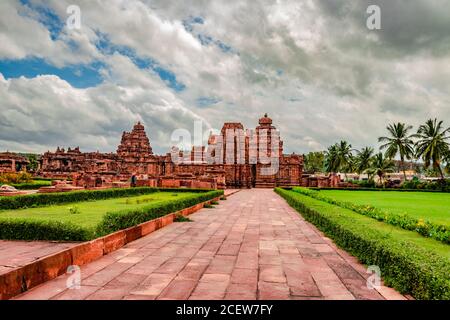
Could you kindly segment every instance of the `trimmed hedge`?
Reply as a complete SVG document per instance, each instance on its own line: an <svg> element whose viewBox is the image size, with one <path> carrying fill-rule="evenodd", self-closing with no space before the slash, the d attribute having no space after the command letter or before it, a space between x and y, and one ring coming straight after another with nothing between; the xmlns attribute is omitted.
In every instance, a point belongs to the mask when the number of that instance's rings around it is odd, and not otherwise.
<svg viewBox="0 0 450 320"><path fill-rule="evenodd" d="M397 214L382 210L372 206L366 205L359 205L348 202L336 200L322 195L316 191L300 188L293 188L294 191L313 198L322 201L344 208L351 210L355 212L398 227L407 230L416 232L423 236L432 238L447 244L450 244L450 227L421 219L417 219L406 214Z"/></svg>
<svg viewBox="0 0 450 320"><path fill-rule="evenodd" d="M99 190L90 190L76 191L61 193L37 194L8 197L0 197L0 210L10 210L28 208L39 207L60 204L98 200L102 200L114 198L134 196L149 194L160 191L165 192L181 192L204 193L211 190L197 189L192 189L182 188L178 189L164 188L138 187L140 188L122 188Z"/></svg>
<svg viewBox="0 0 450 320"><path fill-rule="evenodd" d="M55 221L32 220L28 219L0 219L0 239L5 240L19 240L32 241L37 240L60 241L87 241L96 237L94 231L74 224Z"/></svg>
<svg viewBox="0 0 450 320"><path fill-rule="evenodd" d="M387 231L375 227L380 223L363 217L359 218L356 213L309 197L296 192L276 188L275 191L281 196L307 220L315 225L328 236L333 239L335 243L359 259L362 263L379 266L386 284L395 288L403 293L409 293L417 299L428 299L450 300L450 280L449 275L450 263L447 258L427 250L410 241L401 240L395 236L395 230Z"/></svg>
<svg viewBox="0 0 450 320"><path fill-rule="evenodd" d="M223 191L199 191L198 194L175 200L168 200L137 209L112 212L107 212L100 223L93 229L86 228L70 223L65 223L56 221L34 220L32 219L0 218L0 239L9 240L39 240L62 241L88 241L108 234L117 231L128 228L165 215L223 195ZM94 195L89 191L83 191L81 195L76 195L76 199L82 199L95 200L113 198L116 194L120 197L133 196L137 195L158 192L157 188L136 188L132 189L121 189L96 191ZM172 192L179 189L163 189L163 191ZM66 198L55 198L60 202ZM55 195L67 195L65 194L52 194ZM130 192L119 192L117 191L128 191Z"/></svg>
<svg viewBox="0 0 450 320"><path fill-rule="evenodd" d="M28 183L12 184L11 186L17 189L18 190L36 190L42 187L47 187L52 185L52 183L51 181L47 181L40 180L36 181Z"/></svg>
<svg viewBox="0 0 450 320"><path fill-rule="evenodd" d="M111 212L107 212L99 224L96 229L96 234L101 236L120 230L125 229L162 216L193 206L199 203L213 199L221 196L225 192L217 190L218 191L212 191L201 194L189 196L190 197L175 200L167 201L157 204L153 204L140 208L132 210L126 210Z"/></svg>

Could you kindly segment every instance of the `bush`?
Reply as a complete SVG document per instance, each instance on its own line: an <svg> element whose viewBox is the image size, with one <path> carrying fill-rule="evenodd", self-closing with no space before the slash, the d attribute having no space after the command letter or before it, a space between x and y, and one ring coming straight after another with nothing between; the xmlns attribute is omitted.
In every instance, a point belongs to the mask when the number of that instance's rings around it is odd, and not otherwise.
<svg viewBox="0 0 450 320"><path fill-rule="evenodd" d="M377 187L376 184L374 180L362 180L364 181L356 180L351 180L350 183L357 185L362 188L375 188Z"/></svg>
<svg viewBox="0 0 450 320"><path fill-rule="evenodd" d="M0 239L7 240L19 240L32 241L36 240L59 241L87 241L93 239L95 236L93 230L87 229L70 223L66 223L55 221L48 221L24 219L0 219Z"/></svg>
<svg viewBox="0 0 450 320"><path fill-rule="evenodd" d="M377 222L370 220L360 221L352 216L351 211L323 202L308 197L298 193L277 188L276 192L280 195L307 220L315 225L328 236L333 239L335 243L346 250L367 265L376 265L380 267L386 284L391 286L403 293L410 293L417 299L450 299L450 283L449 276L450 264L448 259L431 252L409 241L398 239L395 235L395 231L386 231L376 228Z"/></svg>
<svg viewBox="0 0 450 320"><path fill-rule="evenodd" d="M19 190L36 190L42 187L47 187L52 185L52 182L50 181L44 181L40 180L38 181L34 181L26 183L15 184L11 184L11 186Z"/></svg>
<svg viewBox="0 0 450 320"><path fill-rule="evenodd" d="M95 190L77 191L62 193L38 194L8 197L0 198L0 210L7 210L46 206L60 204L97 200L103 200L113 198L135 196L153 193L159 191L159 189L143 187L144 188L123 188L117 189Z"/></svg>
<svg viewBox="0 0 450 320"><path fill-rule="evenodd" d="M13 184L28 183L32 182L32 175L28 173L24 172L21 172L17 173L4 173L0 174L0 184Z"/></svg>
<svg viewBox="0 0 450 320"><path fill-rule="evenodd" d="M348 202L340 201L321 195L320 192L301 188L294 188L293 191L300 193L309 197L348 209L360 214L373 218L379 221L382 221L409 231L415 231L423 236L432 238L445 243L450 244L450 229L448 226L435 223L421 219L417 219L406 214L401 215L381 210L375 207L367 205L359 205Z"/></svg>

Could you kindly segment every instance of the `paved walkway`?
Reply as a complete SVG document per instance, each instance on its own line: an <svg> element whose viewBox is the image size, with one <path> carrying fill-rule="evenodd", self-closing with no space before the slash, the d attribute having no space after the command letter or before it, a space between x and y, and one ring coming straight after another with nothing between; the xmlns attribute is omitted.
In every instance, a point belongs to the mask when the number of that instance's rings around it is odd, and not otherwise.
<svg viewBox="0 0 450 320"><path fill-rule="evenodd" d="M64 275L31 290L18 298L23 299L254 299L365 299L404 298L392 289L382 287L377 291L367 289L365 268L349 255L337 248L271 190L243 190L223 201L213 209L203 209L191 216L192 222L172 224L132 243L96 261L81 267L81 289L66 289L66 281L70 275Z"/></svg>

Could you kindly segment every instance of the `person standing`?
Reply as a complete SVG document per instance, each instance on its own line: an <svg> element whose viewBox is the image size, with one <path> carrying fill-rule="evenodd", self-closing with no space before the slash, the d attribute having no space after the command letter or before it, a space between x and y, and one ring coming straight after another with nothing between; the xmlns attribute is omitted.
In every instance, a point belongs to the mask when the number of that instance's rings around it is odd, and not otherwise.
<svg viewBox="0 0 450 320"><path fill-rule="evenodd" d="M135 174L133 174L131 178L131 186L132 188L136 187L137 182L137 178Z"/></svg>

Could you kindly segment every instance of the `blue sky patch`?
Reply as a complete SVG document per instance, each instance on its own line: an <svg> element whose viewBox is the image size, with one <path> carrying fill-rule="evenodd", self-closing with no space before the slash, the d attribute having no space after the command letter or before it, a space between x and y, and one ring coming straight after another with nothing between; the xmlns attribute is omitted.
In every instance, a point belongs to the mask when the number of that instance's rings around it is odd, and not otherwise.
<svg viewBox="0 0 450 320"><path fill-rule="evenodd" d="M56 40L59 36L64 27L65 24L55 12L48 7L37 4L29 0L19 0L22 5L27 7L34 11L38 14L38 21L42 24L49 30L50 34L52 40Z"/></svg>
<svg viewBox="0 0 450 320"><path fill-rule="evenodd" d="M138 56L135 50L129 47L115 44L111 42L107 35L99 32L97 32L98 40L96 44L98 50L104 54L111 55L117 52L122 55L129 57L136 66L141 69L149 69L156 73L167 85L169 87L177 92L183 91L186 87L183 83L179 82L175 74L167 68L163 66L157 61L151 58Z"/></svg>
<svg viewBox="0 0 450 320"><path fill-rule="evenodd" d="M209 107L218 103L222 100L219 99L214 97L201 97L196 100L196 105L199 107Z"/></svg>
<svg viewBox="0 0 450 320"><path fill-rule="evenodd" d="M40 75L55 75L71 84L73 87L80 88L85 88L97 86L99 84L104 80L98 71L106 66L100 62L95 62L88 65L72 65L61 68L58 68L48 63L44 59L38 58L29 58L31 59L13 60L0 60L0 71L6 79L14 78L18 78L21 76L28 78L33 78Z"/></svg>

